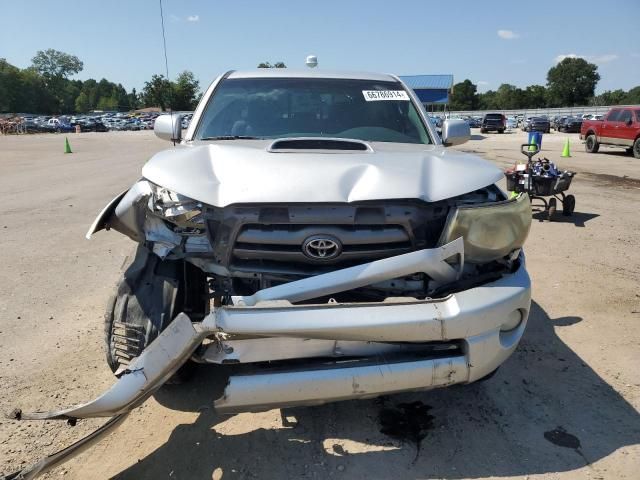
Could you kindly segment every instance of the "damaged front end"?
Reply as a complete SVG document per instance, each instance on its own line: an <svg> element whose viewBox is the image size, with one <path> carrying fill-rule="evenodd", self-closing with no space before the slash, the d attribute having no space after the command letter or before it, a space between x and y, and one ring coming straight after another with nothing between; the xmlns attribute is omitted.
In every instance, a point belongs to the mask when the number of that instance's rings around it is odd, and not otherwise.
<svg viewBox="0 0 640 480"><path fill-rule="evenodd" d="M119 379L99 398L75 407L52 412L18 413L16 419L76 419L94 417L115 417L102 429L65 451L64 457L53 455L17 478L33 478L93 442L157 390L190 359L204 364L245 366L230 376L221 398L213 399L215 410L221 413L262 410L293 405L309 405L473 382L493 372L513 352L525 329L530 303L530 285L521 248L530 227L530 207L526 196L507 201L494 186L442 202L365 202L355 205L239 205L217 209L142 180L106 207L87 234L111 227L141 244L138 254L122 281L108 317L107 345L109 362Z"/></svg>

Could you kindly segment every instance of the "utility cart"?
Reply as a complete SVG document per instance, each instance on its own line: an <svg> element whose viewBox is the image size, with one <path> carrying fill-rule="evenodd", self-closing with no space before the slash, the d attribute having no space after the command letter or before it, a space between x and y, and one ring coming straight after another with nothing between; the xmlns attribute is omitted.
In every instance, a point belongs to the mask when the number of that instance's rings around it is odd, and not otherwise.
<svg viewBox="0 0 640 480"><path fill-rule="evenodd" d="M518 166L505 172L507 183L507 190L518 193L523 192L528 194L533 206L535 200L537 206L543 206L547 218L550 222L557 209L557 202L562 203L562 213L566 216L571 216L575 208L575 196L565 193L569 188L575 173L570 171L558 171L554 164L548 159L544 158L535 160L533 158L540 151L536 144L521 144L521 151L528 159L526 164Z"/></svg>

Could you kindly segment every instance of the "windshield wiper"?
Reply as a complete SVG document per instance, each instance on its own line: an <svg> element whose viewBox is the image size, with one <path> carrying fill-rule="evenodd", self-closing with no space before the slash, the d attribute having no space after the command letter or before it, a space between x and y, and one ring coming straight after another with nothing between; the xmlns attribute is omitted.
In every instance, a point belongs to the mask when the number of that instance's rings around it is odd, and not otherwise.
<svg viewBox="0 0 640 480"><path fill-rule="evenodd" d="M222 136L218 136L204 137L199 140L252 140L261 139L261 137L252 136L234 135L220 135Z"/></svg>

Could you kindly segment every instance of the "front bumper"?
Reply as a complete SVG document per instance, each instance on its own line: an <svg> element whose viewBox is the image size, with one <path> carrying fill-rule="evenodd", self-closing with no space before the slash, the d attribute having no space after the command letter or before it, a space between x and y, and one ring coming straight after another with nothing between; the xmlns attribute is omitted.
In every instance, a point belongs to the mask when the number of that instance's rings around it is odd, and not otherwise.
<svg viewBox="0 0 640 480"><path fill-rule="evenodd" d="M217 307L201 322L193 323L183 312L130 364L111 388L94 400L71 408L48 412L24 413L16 409L14 419L69 419L112 416L116 418L89 437L21 472L22 478L33 478L86 448L119 423L129 411L140 405L163 384L191 357L211 363L250 363L249 373L229 376L224 393L214 403L216 411L223 413L260 410L295 405L314 405L332 401L371 397L392 393L433 388L478 380L496 369L515 349L525 329L530 305L530 281L521 254L518 270L495 281L438 299L393 298L381 303L353 304L292 305L298 302L418 272L425 272L434 280L443 283L455 282L460 276L464 259L463 242L461 238L441 247L409 253L289 283L260 291L249 297L233 297L234 306ZM270 362L296 358L293 368L289 361L272 368ZM437 346L456 344L454 349L437 351ZM501 331L508 322L513 327L508 331ZM520 320L514 328L514 314ZM456 258L458 269L450 263Z"/></svg>
<svg viewBox="0 0 640 480"><path fill-rule="evenodd" d="M247 375L231 376L223 396L214 402L216 410L223 412L252 411L288 405L314 405L331 401L370 397L402 391L427 389L478 380L496 369L514 351L524 332L530 304L530 281L523 263L517 271L494 282L435 301L394 302L370 305L303 306L279 305L245 308L230 307L214 312L216 328L225 332L249 336L286 337L293 339L318 339L312 347L322 350L321 340L338 345L341 354L347 353L349 347L363 349L367 345L373 348L374 343L409 345L419 348L410 352L387 352L363 361L341 362L284 370L267 369ZM434 358L420 358L420 343L460 341L461 349L450 355L439 355ZM515 314L523 319L515 329L504 333L501 328ZM235 360L244 361L240 352ZM248 355L247 362L257 361ZM290 340L291 348L295 348L294 340ZM393 353L399 353L393 361Z"/></svg>
<svg viewBox="0 0 640 480"><path fill-rule="evenodd" d="M216 363L253 363L256 367L250 375L231 375L223 396L213 404L219 412L261 410L286 405L315 404L475 381L497 368L515 349L524 331L530 305L530 282L522 256L518 269L496 281L435 300L396 298L381 303L351 304L294 305L290 303L346 290L422 270L444 282L455 280L461 274L447 262L457 256L462 264L463 242L459 239L442 247L397 256L262 290L249 297L233 297L234 305L216 308L201 322L193 323L182 313L133 361L112 388L94 401L68 409L45 413L19 414L22 419L79 418L120 415L138 406L199 349L199 359ZM297 368L262 369L262 363L286 359L343 357L351 361L303 363ZM462 346L450 356L421 353L421 345L454 341ZM521 319L517 327L507 332L500 329L516 315ZM225 340L239 336L245 339L246 354L235 352L242 345ZM345 351L357 351L361 355L344 355ZM273 340L281 343L274 349Z"/></svg>

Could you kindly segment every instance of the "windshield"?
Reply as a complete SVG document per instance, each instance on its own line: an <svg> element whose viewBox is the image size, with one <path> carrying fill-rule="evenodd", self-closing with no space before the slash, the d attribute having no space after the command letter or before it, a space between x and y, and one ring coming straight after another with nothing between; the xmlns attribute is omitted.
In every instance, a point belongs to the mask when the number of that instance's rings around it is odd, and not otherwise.
<svg viewBox="0 0 640 480"><path fill-rule="evenodd" d="M218 86L205 108L194 138L200 140L223 138L231 139L235 138L332 137L357 139L367 141L427 144L433 143L413 103L400 83L368 80L310 78L243 78L225 80Z"/></svg>

